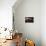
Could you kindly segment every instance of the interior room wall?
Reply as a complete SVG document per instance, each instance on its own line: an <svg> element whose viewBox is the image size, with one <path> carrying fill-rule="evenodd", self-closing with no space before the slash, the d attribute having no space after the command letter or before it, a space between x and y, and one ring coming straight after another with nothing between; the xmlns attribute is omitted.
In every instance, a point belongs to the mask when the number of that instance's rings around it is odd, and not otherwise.
<svg viewBox="0 0 46 46"><path fill-rule="evenodd" d="M24 38L30 39L35 41L36 46L41 46L41 0L23 0L22 3L19 3L21 4L16 7L14 7L13 12L14 10L14 15L15 23L14 21L15 24L15 28L19 31L17 32L22 32L24 36ZM34 17L34 23L25 23L25 17ZM15 6L15 5L14 4L14 6Z"/></svg>
<svg viewBox="0 0 46 46"><path fill-rule="evenodd" d="M0 0L0 27L6 27L10 29L12 29L12 8L13 4L17 1L15 0Z"/></svg>
<svg viewBox="0 0 46 46"><path fill-rule="evenodd" d="M46 0L41 0L41 36L42 46L46 46Z"/></svg>

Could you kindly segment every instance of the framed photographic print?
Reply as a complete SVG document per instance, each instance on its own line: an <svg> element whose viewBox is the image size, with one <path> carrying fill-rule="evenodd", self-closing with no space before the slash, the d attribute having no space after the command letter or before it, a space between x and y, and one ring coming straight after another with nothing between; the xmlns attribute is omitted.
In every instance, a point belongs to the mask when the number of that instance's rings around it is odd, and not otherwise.
<svg viewBox="0 0 46 46"><path fill-rule="evenodd" d="M34 21L34 17L25 17L25 23L33 23Z"/></svg>

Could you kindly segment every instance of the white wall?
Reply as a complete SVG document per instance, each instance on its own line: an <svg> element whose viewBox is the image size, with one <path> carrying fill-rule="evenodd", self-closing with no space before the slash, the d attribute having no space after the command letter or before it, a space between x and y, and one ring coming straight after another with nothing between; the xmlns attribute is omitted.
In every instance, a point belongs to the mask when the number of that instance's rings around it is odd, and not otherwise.
<svg viewBox="0 0 46 46"><path fill-rule="evenodd" d="M42 46L46 46L46 0L42 0L41 3L41 16L42 14L41 19L41 36L42 40L41 38L42 42Z"/></svg>
<svg viewBox="0 0 46 46"><path fill-rule="evenodd" d="M25 38L27 37L28 39L31 39L35 41L36 44L36 46L41 46L41 34L40 34L41 33L41 0L23 0L23 2L20 5L18 5L18 7L16 8L16 7L14 7L14 9L15 11L14 11L14 16L15 16L15 27L19 32L22 32L24 35ZM25 17L29 16L28 17L34 17L34 23L25 23ZM15 6L15 5L14 6Z"/></svg>
<svg viewBox="0 0 46 46"><path fill-rule="evenodd" d="M10 29L12 28L12 8L13 4L17 1L15 0L0 0L0 27L6 27Z"/></svg>

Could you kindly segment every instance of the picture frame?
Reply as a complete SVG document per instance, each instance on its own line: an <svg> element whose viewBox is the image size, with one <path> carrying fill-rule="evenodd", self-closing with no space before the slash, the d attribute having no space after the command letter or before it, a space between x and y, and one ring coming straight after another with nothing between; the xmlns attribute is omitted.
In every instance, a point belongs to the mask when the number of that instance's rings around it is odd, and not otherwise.
<svg viewBox="0 0 46 46"><path fill-rule="evenodd" d="M25 17L25 23L34 23L34 17Z"/></svg>

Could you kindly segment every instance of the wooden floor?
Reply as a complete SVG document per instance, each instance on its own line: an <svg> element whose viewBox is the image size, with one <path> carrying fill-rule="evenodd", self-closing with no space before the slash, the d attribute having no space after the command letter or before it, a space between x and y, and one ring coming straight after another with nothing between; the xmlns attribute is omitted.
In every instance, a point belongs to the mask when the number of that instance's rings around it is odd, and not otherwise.
<svg viewBox="0 0 46 46"><path fill-rule="evenodd" d="M6 42L2 43L0 46L16 46L15 43L15 39L11 40L6 40Z"/></svg>

